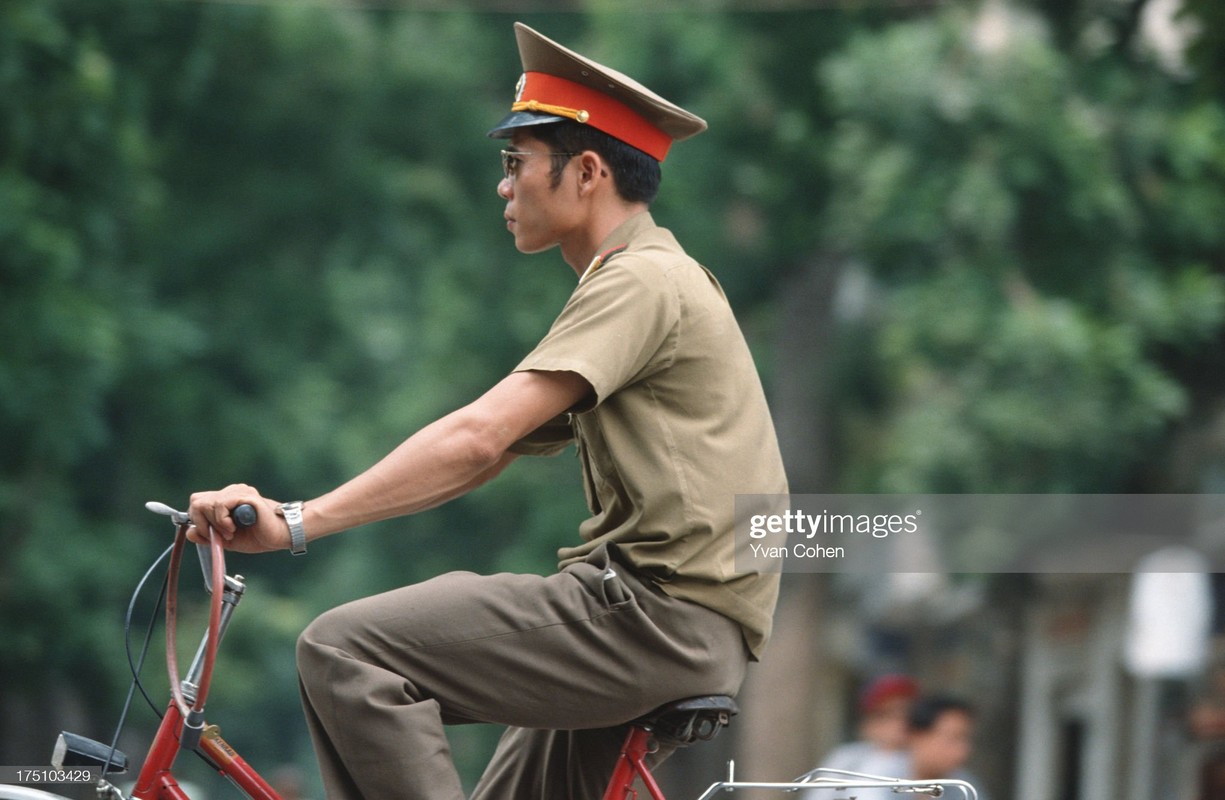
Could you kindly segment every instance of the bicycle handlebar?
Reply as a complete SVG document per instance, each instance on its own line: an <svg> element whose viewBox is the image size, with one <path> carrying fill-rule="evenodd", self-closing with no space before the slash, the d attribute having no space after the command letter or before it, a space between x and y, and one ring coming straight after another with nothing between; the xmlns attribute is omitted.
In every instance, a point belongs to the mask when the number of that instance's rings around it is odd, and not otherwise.
<svg viewBox="0 0 1225 800"><path fill-rule="evenodd" d="M257 514L256 510L252 505L244 503L237 506L231 510L231 515L235 521L237 527L242 528L250 527L256 523L257 519Z"/></svg>
<svg viewBox="0 0 1225 800"><path fill-rule="evenodd" d="M258 513L252 504L244 503L231 509L231 515L238 528L245 528L254 525L258 518ZM169 516L176 525L186 523L191 525L191 517L185 512L179 511L159 502L151 501L145 504L146 508L151 511L165 516Z"/></svg>
<svg viewBox="0 0 1225 800"><path fill-rule="evenodd" d="M166 602L166 663L173 703L184 720L180 741L185 749L193 749L204 729L204 710L222 629L222 605L226 587L224 548L220 536L207 525L208 545L198 545L201 563L206 575L206 585L211 595L208 629L203 646L203 659L198 682L188 692L193 695L190 706L184 694L184 682L180 681L176 648L176 635L178 584L182 553L187 540L187 529L193 525L189 516L159 503L147 503L149 510L170 516L176 524L176 533L168 570ZM239 528L252 526L257 519L256 509L247 503L230 510Z"/></svg>

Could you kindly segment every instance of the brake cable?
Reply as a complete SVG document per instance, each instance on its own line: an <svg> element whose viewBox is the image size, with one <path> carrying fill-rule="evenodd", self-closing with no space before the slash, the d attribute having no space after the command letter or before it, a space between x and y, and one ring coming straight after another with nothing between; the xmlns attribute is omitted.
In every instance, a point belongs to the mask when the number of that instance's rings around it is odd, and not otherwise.
<svg viewBox="0 0 1225 800"><path fill-rule="evenodd" d="M129 601L124 620L124 642L128 665L132 678L121 712L103 769L103 776L107 773L114 762L115 755L118 751L118 742L121 737L137 689L160 720L163 715L146 690L140 678L140 674L148 652L161 605L166 593L167 583L164 576L153 612L150 616L138 660L133 657L131 637L133 619L137 602L146 585L159 565L171 554L172 544L152 563L136 586Z"/></svg>

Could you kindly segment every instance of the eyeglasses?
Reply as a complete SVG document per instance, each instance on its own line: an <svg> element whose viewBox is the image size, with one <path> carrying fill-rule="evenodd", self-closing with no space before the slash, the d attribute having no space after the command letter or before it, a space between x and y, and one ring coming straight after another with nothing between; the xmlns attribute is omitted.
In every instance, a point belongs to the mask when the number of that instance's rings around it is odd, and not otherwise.
<svg viewBox="0 0 1225 800"><path fill-rule="evenodd" d="M501 157L503 170L505 179L514 179L521 159L528 156L544 155L551 156L560 156L571 158L581 154L579 153L565 152L531 152L521 151L501 150Z"/></svg>

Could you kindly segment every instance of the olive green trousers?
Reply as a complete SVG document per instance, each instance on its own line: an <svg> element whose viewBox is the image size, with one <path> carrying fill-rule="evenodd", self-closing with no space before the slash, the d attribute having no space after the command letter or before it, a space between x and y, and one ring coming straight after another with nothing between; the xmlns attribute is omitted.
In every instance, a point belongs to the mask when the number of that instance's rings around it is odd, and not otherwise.
<svg viewBox="0 0 1225 800"><path fill-rule="evenodd" d="M298 667L305 710L328 800L462 800L464 795L443 727L450 724L493 723L508 727L472 798L483 800L556 800L600 798L620 750L627 722L665 703L693 695L735 694L744 678L748 656L738 624L699 605L669 597L599 549L589 559L550 576L454 573L338 607L315 620L298 639Z"/></svg>

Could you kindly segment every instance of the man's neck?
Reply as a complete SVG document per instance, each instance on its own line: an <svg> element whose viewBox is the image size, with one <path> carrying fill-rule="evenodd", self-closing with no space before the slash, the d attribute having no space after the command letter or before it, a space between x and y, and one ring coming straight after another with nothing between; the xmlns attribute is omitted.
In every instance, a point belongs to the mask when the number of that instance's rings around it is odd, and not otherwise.
<svg viewBox="0 0 1225 800"><path fill-rule="evenodd" d="M561 243L562 256L580 278L598 254L597 250L613 231L631 218L648 210L648 205L644 203L630 203L618 202L607 207L593 219L589 225L585 226L567 241Z"/></svg>

